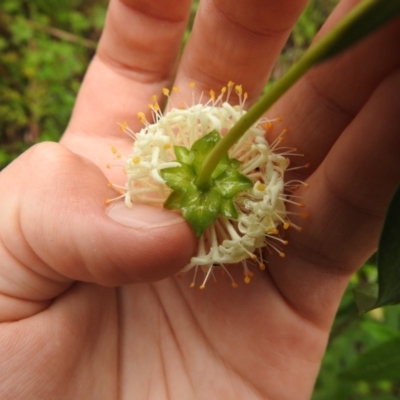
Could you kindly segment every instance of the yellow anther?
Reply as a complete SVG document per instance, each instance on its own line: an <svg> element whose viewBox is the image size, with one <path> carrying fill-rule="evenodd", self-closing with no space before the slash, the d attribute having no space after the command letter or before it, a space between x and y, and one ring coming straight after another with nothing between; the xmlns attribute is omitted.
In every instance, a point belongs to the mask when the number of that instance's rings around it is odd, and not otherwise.
<svg viewBox="0 0 400 400"><path fill-rule="evenodd" d="M281 117L278 117L277 116L276 121L281 122L282 120L282 118Z"/></svg>
<svg viewBox="0 0 400 400"><path fill-rule="evenodd" d="M227 85L229 88L232 88L234 84L234 82L233 81L229 81Z"/></svg>
<svg viewBox="0 0 400 400"><path fill-rule="evenodd" d="M168 96L170 92L168 88L163 88L162 91L165 96Z"/></svg>
<svg viewBox="0 0 400 400"><path fill-rule="evenodd" d="M288 222L284 222L283 227L285 230L289 228L290 224Z"/></svg>
<svg viewBox="0 0 400 400"><path fill-rule="evenodd" d="M115 154L117 153L117 149L113 146L111 148L112 153Z"/></svg>
<svg viewBox="0 0 400 400"><path fill-rule="evenodd" d="M264 263L260 263L259 266L260 270L264 271L266 267Z"/></svg>
<svg viewBox="0 0 400 400"><path fill-rule="evenodd" d="M266 230L268 234L277 234L279 233L278 229L272 227L268 227Z"/></svg>
<svg viewBox="0 0 400 400"><path fill-rule="evenodd" d="M155 103L153 104L148 104L148 106L152 111L156 112L160 110L160 108L158 104L159 103Z"/></svg>
<svg viewBox="0 0 400 400"><path fill-rule="evenodd" d="M122 195L123 194L125 194L125 191L122 189L118 189L117 192Z"/></svg>
<svg viewBox="0 0 400 400"><path fill-rule="evenodd" d="M243 90L241 85L236 85L235 88L236 93L239 95L243 94L242 93L242 89Z"/></svg>
<svg viewBox="0 0 400 400"><path fill-rule="evenodd" d="M248 98L248 94L246 91L244 94L244 99L247 99Z"/></svg>
<svg viewBox="0 0 400 400"><path fill-rule="evenodd" d="M264 129L269 130L267 129L271 129L273 125L272 124L272 123L268 121L268 123L267 121L264 125Z"/></svg>
<svg viewBox="0 0 400 400"><path fill-rule="evenodd" d="M171 145L169 144L165 144L164 146L163 144L163 149L166 150L170 149L171 147Z"/></svg>
<svg viewBox="0 0 400 400"><path fill-rule="evenodd" d="M112 188L113 184L112 182L108 182L107 184L110 188L111 186Z"/></svg>
<svg viewBox="0 0 400 400"><path fill-rule="evenodd" d="M215 100L215 91L211 89L209 93L212 100Z"/></svg>
<svg viewBox="0 0 400 400"><path fill-rule="evenodd" d="M192 282L189 287L191 288L195 287L195 283L193 282Z"/></svg>
<svg viewBox="0 0 400 400"><path fill-rule="evenodd" d="M257 185L256 188L256 189L260 191L264 191L266 189L266 185L261 183Z"/></svg>
<svg viewBox="0 0 400 400"><path fill-rule="evenodd" d="M111 169L111 164L106 164L106 168L108 169Z"/></svg>
<svg viewBox="0 0 400 400"><path fill-rule="evenodd" d="M285 253L281 252L279 252L279 256L282 258L285 258Z"/></svg>
<svg viewBox="0 0 400 400"><path fill-rule="evenodd" d="M127 121L123 121L120 125L120 129L121 131L125 131L125 130L127 127Z"/></svg>
<svg viewBox="0 0 400 400"><path fill-rule="evenodd" d="M171 89L176 93L178 93L179 92L179 88L175 86Z"/></svg>
<svg viewBox="0 0 400 400"><path fill-rule="evenodd" d="M232 288L235 288L235 290L238 286L238 284L234 282L231 283Z"/></svg>
<svg viewBox="0 0 400 400"><path fill-rule="evenodd" d="M201 290L205 289L205 285L200 285L202 286L199 286L200 291Z"/></svg>
<svg viewBox="0 0 400 400"><path fill-rule="evenodd" d="M106 205L110 204L112 200L110 199L106 199L105 202Z"/></svg>
<svg viewBox="0 0 400 400"><path fill-rule="evenodd" d="M192 80L189 84L190 88L194 89L193 88L195 87L196 83L193 81Z"/></svg>
<svg viewBox="0 0 400 400"><path fill-rule="evenodd" d="M140 157L137 156L132 159L132 163L136 164L140 163L141 160Z"/></svg>
<svg viewBox="0 0 400 400"><path fill-rule="evenodd" d="M221 93L223 94L226 93L227 89L228 88L224 87L221 89Z"/></svg>
<svg viewBox="0 0 400 400"><path fill-rule="evenodd" d="M152 95L151 97L152 101L156 103L157 101L157 95Z"/></svg>
<svg viewBox="0 0 400 400"><path fill-rule="evenodd" d="M244 279L244 282L247 284L249 284L251 280L252 279L248 276L247 275Z"/></svg>

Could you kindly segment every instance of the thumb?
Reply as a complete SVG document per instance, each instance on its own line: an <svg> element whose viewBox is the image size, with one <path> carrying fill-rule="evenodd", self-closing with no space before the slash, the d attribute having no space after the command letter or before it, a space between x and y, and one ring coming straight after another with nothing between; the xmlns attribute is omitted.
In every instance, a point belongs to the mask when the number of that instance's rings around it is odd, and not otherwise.
<svg viewBox="0 0 400 400"><path fill-rule="evenodd" d="M0 300L30 302L43 303L62 293L76 280L110 286L159 280L175 273L187 263L195 249L195 238L190 228L178 214L144 205L136 205L130 210L123 204L115 204L105 207L105 199L113 196L114 191L107 186L107 181L99 168L86 159L55 143L44 143L33 147L0 173L0 260Z"/></svg>

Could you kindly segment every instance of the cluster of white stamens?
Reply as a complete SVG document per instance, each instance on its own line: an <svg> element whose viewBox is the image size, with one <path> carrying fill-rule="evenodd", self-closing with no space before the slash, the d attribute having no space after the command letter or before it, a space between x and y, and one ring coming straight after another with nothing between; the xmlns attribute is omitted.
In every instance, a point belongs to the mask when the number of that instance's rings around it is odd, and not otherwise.
<svg viewBox="0 0 400 400"><path fill-rule="evenodd" d="M260 269L266 269L261 249L266 247L284 257L281 246L288 243L279 236L279 225L286 229L291 225L298 229L287 217L285 203L289 201L301 205L289 197L285 190L292 189L301 182L284 183L284 175L289 165L288 156L296 150L279 147L285 130L270 145L265 138L265 133L276 120L262 119L250 129L246 133L229 151L229 157L241 161L239 171L254 183L253 187L236 195L234 201L239 217L234 221L221 216L207 228L199 240L198 251L182 272L195 268L195 276L191 286L195 285L197 271L200 267L206 275L199 288L204 288L207 281L217 268L222 269L231 279L233 288L237 286L226 266L230 264L242 263L244 272L244 281L248 284L253 275L248 268L248 262L258 262ZM139 133L133 133L124 122L120 128L134 137L133 152L126 160L125 169L127 176L127 185L121 192L128 207L135 203L157 204L162 205L172 191L160 176L160 170L181 165L175 159L173 147L176 145L190 148L195 141L214 130L218 131L222 136L229 131L242 115L246 113L243 107L248 94L242 92L241 86L234 86L231 81L218 97L211 90L209 100L204 104L182 105L178 108L173 108L163 115L155 97L150 107L153 113L154 123L148 122L143 112L138 114L140 120L145 126ZM234 87L240 103L233 107L228 101ZM165 88L162 92L169 98L169 91Z"/></svg>

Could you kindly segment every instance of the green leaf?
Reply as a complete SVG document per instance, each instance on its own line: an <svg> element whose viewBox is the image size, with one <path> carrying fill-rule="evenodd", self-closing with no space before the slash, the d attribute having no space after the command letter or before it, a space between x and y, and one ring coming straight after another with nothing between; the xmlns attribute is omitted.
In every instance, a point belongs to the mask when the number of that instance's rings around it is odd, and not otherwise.
<svg viewBox="0 0 400 400"><path fill-rule="evenodd" d="M356 304L359 310L363 312L373 309L377 300L379 289L378 284L374 283L372 284L368 284L361 286L353 288L352 290Z"/></svg>
<svg viewBox="0 0 400 400"><path fill-rule="evenodd" d="M400 377L399 370L400 372L400 337L398 336L379 345L358 357L355 363L350 367L339 374L340 378L348 380L364 380L369 381L390 380L399 381Z"/></svg>
<svg viewBox="0 0 400 400"><path fill-rule="evenodd" d="M164 203L164 207L168 209L173 210L179 209L181 208L182 198L183 194L181 193L183 192L173 191Z"/></svg>
<svg viewBox="0 0 400 400"><path fill-rule="evenodd" d="M219 210L219 214L220 214L225 217L231 219L237 219L238 217L238 213L233 201L233 199L228 199L222 198L221 201Z"/></svg>
<svg viewBox="0 0 400 400"><path fill-rule="evenodd" d="M183 146L174 146L174 150L175 156L177 161L181 163L191 165L193 161L193 158L191 154L190 150Z"/></svg>
<svg viewBox="0 0 400 400"><path fill-rule="evenodd" d="M399 186L389 206L379 244L378 251L378 273L379 293L378 300L375 307L391 304L398 304L400 301L400 186Z"/></svg>
<svg viewBox="0 0 400 400"><path fill-rule="evenodd" d="M400 186L396 192L389 206L379 243L378 252L378 283L379 289L376 291L376 285L368 285L364 287L356 288L354 291L356 302L362 312L387 305L391 305L400 303Z"/></svg>
<svg viewBox="0 0 400 400"><path fill-rule="evenodd" d="M235 159L230 159L228 155L226 153L221 159L214 171L213 170L212 177L214 179L219 179L223 173L237 170L242 164L239 160Z"/></svg>
<svg viewBox="0 0 400 400"><path fill-rule="evenodd" d="M182 146L174 146L174 152L177 160L182 166L160 170L160 174L167 184L173 191L165 202L164 207L168 209L180 209L184 218L189 222L199 238L206 228L210 225L221 215L227 218L237 219L239 215L232 199L236 194L253 186L253 182L238 171L241 164L238 160L229 158L227 154L222 155L216 169L212 173L205 185L199 185L196 179L204 161L210 151L221 140L218 132L214 130L195 142L190 150Z"/></svg>
<svg viewBox="0 0 400 400"><path fill-rule="evenodd" d="M238 171L230 171L224 175L221 179L215 181L215 185L218 189L223 197L227 198L231 198L238 193L247 189L251 188L253 185L252 181Z"/></svg>
<svg viewBox="0 0 400 400"><path fill-rule="evenodd" d="M193 228L197 237L199 238L207 227L214 222L218 215L221 199L220 194L214 188L207 191L202 191L194 187L189 187L183 195L181 204L182 204L181 210L184 217L191 225Z"/></svg>
<svg viewBox="0 0 400 400"><path fill-rule="evenodd" d="M179 191L184 192L188 186L193 186L195 178L193 173L193 169L189 166L185 164L180 165L182 166L162 169L161 168L160 173L161 177L165 180L167 184L171 189Z"/></svg>
<svg viewBox="0 0 400 400"><path fill-rule="evenodd" d="M226 153L222 158L213 172L211 176L212 176L213 179L216 179L220 177L227 169L231 168L231 161Z"/></svg>
<svg viewBox="0 0 400 400"><path fill-rule="evenodd" d="M193 144L190 151L194 154L194 159L192 163L196 176L198 175L206 158L209 153L215 146L220 140L220 135L215 129L208 134L204 136Z"/></svg>

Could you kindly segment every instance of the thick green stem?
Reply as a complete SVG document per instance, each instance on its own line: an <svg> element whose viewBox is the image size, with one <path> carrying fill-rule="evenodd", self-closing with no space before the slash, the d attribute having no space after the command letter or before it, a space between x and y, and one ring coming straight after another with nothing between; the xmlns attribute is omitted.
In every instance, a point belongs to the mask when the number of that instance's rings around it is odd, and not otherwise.
<svg viewBox="0 0 400 400"><path fill-rule="evenodd" d="M206 188L210 185L211 175L221 159L252 125L256 123L269 108L296 82L314 65L323 61L341 52L365 36L395 17L400 13L400 0L364 0L357 6L329 33L305 53L301 59L289 69L287 73L268 90L236 123L209 154L204 163L197 180L198 187Z"/></svg>

